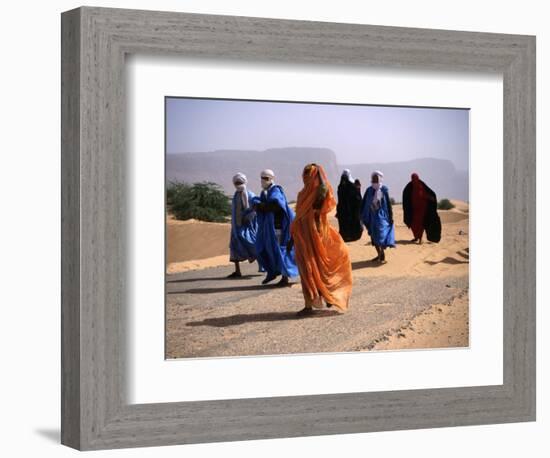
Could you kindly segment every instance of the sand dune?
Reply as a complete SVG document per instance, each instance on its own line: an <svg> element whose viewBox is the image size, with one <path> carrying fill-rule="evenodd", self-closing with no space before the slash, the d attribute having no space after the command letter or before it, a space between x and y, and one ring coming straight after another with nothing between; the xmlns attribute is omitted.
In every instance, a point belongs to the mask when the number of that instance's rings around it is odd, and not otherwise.
<svg viewBox="0 0 550 458"><path fill-rule="evenodd" d="M467 213L469 212L469 204L466 202L460 200L456 200L452 199L450 200L453 205L455 205L454 211L459 211Z"/></svg>
<svg viewBox="0 0 550 458"><path fill-rule="evenodd" d="M226 223L211 223L194 220L179 221L168 216L166 228L167 245L166 256L166 261L168 265L185 261L199 260L229 254L229 245L230 225Z"/></svg>

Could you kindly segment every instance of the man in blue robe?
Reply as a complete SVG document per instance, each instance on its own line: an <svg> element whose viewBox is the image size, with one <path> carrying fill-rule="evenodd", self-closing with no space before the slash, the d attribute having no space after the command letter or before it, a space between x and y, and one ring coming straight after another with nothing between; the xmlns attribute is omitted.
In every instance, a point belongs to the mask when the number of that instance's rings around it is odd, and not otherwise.
<svg viewBox="0 0 550 458"><path fill-rule="evenodd" d="M246 261L253 263L256 259L256 251L255 246L257 230L258 225L256 215L252 207L252 201L256 195L246 188L247 180L246 176L242 173L237 173L233 178L233 183L236 189L232 201L231 237L230 238L230 261L235 264L235 271L227 277L230 278L242 278L239 262Z"/></svg>
<svg viewBox="0 0 550 458"><path fill-rule="evenodd" d="M377 252L377 257L372 260L382 263L386 263L385 254L386 247L395 247L395 237L392 207L388 189L382 182L383 174L379 171L374 171L371 176L371 186L368 187L364 195L361 209L362 221L371 237L371 241Z"/></svg>
<svg viewBox="0 0 550 458"><path fill-rule="evenodd" d="M289 277L294 277L298 275L293 248L287 252L286 247L290 239L290 223L294 220L295 214L288 204L282 187L274 183L274 174L272 170L268 169L261 172L261 181L262 191L259 197L253 198L253 207L257 214L258 230L255 244L258 261L267 274L261 284L267 284L281 274L282 278L277 285L281 286L289 285Z"/></svg>

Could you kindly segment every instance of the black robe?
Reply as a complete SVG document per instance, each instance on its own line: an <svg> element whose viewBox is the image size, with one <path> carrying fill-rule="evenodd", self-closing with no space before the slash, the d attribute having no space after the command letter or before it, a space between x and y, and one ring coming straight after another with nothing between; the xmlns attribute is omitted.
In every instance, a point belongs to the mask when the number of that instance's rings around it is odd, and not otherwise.
<svg viewBox="0 0 550 458"><path fill-rule="evenodd" d="M421 180L419 180L420 184L424 187L424 191L428 196L428 198L424 220L424 229L426 232L426 236L429 241L437 243L441 240L441 223L440 218L437 212L437 198L435 192L430 188ZM404 223L409 227L411 226L413 218L412 195L412 182L409 182L404 188L402 196L402 201L404 217Z"/></svg>
<svg viewBox="0 0 550 458"><path fill-rule="evenodd" d="M359 240L362 235L363 229L360 218L360 214L362 198L360 192L354 184L344 177L339 184L337 192L338 196L337 211L336 216L339 223L339 232L345 242L349 242Z"/></svg>

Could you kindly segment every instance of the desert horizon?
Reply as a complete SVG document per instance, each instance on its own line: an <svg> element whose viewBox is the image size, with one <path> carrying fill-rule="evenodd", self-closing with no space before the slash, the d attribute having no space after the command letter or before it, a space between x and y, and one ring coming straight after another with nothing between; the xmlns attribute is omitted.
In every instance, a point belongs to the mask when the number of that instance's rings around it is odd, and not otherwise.
<svg viewBox="0 0 550 458"><path fill-rule="evenodd" d="M283 186L289 200L294 200L302 185L300 174L304 165L309 162L317 162L323 166L333 187L337 187L343 169L350 169L354 178L359 178L364 188L369 184L370 175L373 170L382 170L384 174L384 182L389 188L390 196L399 202L403 188L409 182L412 171L418 173L421 179L437 190L438 197L465 201L469 202L469 187L468 170L457 169L451 160L432 157L423 157L402 161L371 162L366 160L355 163L343 162L337 153L330 148L310 147L283 147L258 150L221 149L213 151L171 153L166 155L166 179L167 185L174 181L191 183L207 181L217 183L229 195L233 194L232 176L238 170L248 177L250 190L259 191L259 174L268 165L276 174L276 182Z"/></svg>

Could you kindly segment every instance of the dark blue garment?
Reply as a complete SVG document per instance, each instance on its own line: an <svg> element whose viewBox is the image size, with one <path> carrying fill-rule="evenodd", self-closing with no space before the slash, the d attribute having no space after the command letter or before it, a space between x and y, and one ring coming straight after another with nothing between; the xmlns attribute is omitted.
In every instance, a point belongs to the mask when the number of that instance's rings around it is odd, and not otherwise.
<svg viewBox="0 0 550 458"><path fill-rule="evenodd" d="M363 198L361 213L362 215L362 221L366 228L371 238L372 244L383 248L390 247L395 247L395 236L388 188L382 184L381 189L383 196L378 206L373 206L373 199L376 192L372 186L368 187Z"/></svg>
<svg viewBox="0 0 550 458"><path fill-rule="evenodd" d="M281 234L279 239L275 231L275 218L273 212L257 212L258 230L255 243L257 258L259 263L267 273L271 277L279 275L290 277L298 276L298 270L295 262L294 247L288 254L285 247L290 239L290 223L294 220L295 216L294 212L288 205L286 197L281 186L277 185L272 185L267 191L263 191L259 197L253 197L252 202L256 204L260 203L275 203L282 209L283 215L281 222Z"/></svg>
<svg viewBox="0 0 550 458"><path fill-rule="evenodd" d="M235 192L232 203L232 216L231 227L230 250L230 261L234 262L239 261L246 261L253 262L256 258L256 251L255 246L257 230L258 226L257 222L256 213L252 210L251 206L247 209L242 209L240 221L237 221L237 217L236 213L237 205L240 205L241 193ZM252 201L255 196L253 192L247 191L250 206Z"/></svg>

